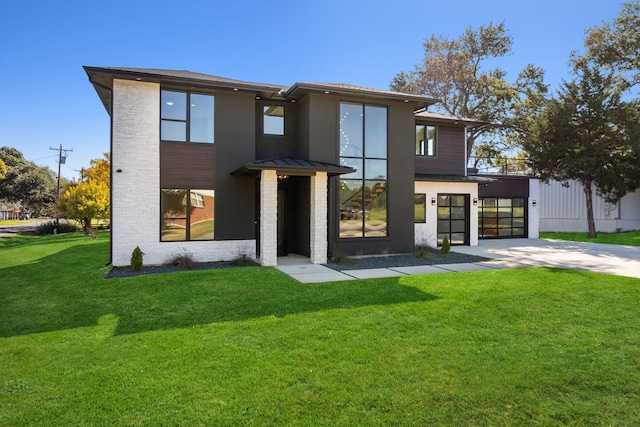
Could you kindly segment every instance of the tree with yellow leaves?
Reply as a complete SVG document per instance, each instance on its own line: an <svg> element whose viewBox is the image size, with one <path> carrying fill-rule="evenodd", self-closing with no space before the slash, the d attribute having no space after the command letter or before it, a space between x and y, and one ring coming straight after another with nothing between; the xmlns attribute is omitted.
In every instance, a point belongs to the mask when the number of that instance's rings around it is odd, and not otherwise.
<svg viewBox="0 0 640 427"><path fill-rule="evenodd" d="M110 163L109 154L105 153L104 159L95 159L91 160L91 167L84 171L84 180L68 186L60 197L58 204L58 210L63 213L69 218L75 219L81 223L85 234L91 233L91 223L92 219L108 219L110 212Z"/></svg>

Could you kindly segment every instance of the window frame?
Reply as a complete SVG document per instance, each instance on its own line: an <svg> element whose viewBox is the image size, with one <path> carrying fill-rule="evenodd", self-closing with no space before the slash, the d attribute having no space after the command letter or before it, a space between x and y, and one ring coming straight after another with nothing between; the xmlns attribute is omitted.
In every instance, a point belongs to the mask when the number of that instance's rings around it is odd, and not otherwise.
<svg viewBox="0 0 640 427"><path fill-rule="evenodd" d="M160 90L160 107L159 134L161 142L195 144L215 144L215 110L216 98L215 93L208 93L204 91L190 91L167 87L162 87ZM191 99L193 95L206 96L211 97L213 101L213 108L211 120L213 130L212 141L192 141L192 101ZM163 118L163 92L171 92L185 94L186 98L185 107L185 119ZM185 127L185 139L183 140L163 139L163 123L184 123Z"/></svg>
<svg viewBox="0 0 640 427"><path fill-rule="evenodd" d="M415 124L415 133L416 135L414 143L415 147L415 156L420 157L432 158L436 158L438 154L438 136L439 130L437 125L427 124ZM428 154L428 140L429 128L433 128L433 154ZM418 140L417 142L418 128L421 127L424 129L424 140L422 141L422 145L418 151Z"/></svg>
<svg viewBox="0 0 640 427"><path fill-rule="evenodd" d="M286 129L286 109L287 111L286 105L282 104L272 103L265 103L260 105L261 107L261 116L262 114L261 127L262 127L261 132L263 136L276 138L281 137L285 137L287 132ZM270 133L266 132L266 113L268 108L282 108L282 133ZM278 115L273 117L279 117Z"/></svg>
<svg viewBox="0 0 640 427"><path fill-rule="evenodd" d="M339 102L338 110L342 111L342 105L356 105L360 107L362 112L361 125L362 146L360 156L348 155L339 155L341 164L360 163L362 168L354 173L340 176L339 182L340 188L338 192L338 225L337 230L338 238L349 240L358 239L389 238L389 209L388 196L389 192L388 183L389 163L388 159L389 141L389 109L388 105L357 102L344 100ZM386 157L367 157L367 135L374 123L367 123L367 107L384 109L386 118L384 126L386 131L385 139L386 145L384 149ZM372 229L368 231L367 226L372 227L370 217L372 202L371 197L367 198L367 189L370 193L374 188L380 191L379 197L385 197L384 220L386 224L383 232ZM360 191L353 194L359 194L359 199L355 209L343 206L343 202L340 200L343 182L356 182L360 183ZM353 219L360 222L360 227L353 231L359 234L351 236L347 235L349 230L342 227L342 219ZM377 169L373 166L376 161L385 161L385 176L370 176L370 172ZM341 153L343 136L342 119L339 118L338 129L339 133L338 140L338 152ZM375 143L377 138L370 138ZM368 165L369 161L373 161Z"/></svg>
<svg viewBox="0 0 640 427"><path fill-rule="evenodd" d="M215 241L215 190L199 188L160 188L160 234L159 239L160 243L173 242L184 242L211 241ZM214 223L213 231L213 235L211 239L195 239L191 237L191 232L193 209L206 209L204 197L197 191L212 191L213 209L211 219ZM184 217L173 216L165 218L163 207L163 192L172 190L184 192L183 200L184 206ZM185 224L184 233L185 239L163 239L163 233L165 230L164 223L165 219L177 219L184 220ZM198 201L194 204L194 195L201 198L195 197ZM200 198L202 202L200 207Z"/></svg>
<svg viewBox="0 0 640 427"><path fill-rule="evenodd" d="M426 193L414 193L414 224L426 224ZM416 208L418 205L418 197L420 197L423 199L421 205L422 206L423 218L422 220L418 220L418 218L416 215Z"/></svg>

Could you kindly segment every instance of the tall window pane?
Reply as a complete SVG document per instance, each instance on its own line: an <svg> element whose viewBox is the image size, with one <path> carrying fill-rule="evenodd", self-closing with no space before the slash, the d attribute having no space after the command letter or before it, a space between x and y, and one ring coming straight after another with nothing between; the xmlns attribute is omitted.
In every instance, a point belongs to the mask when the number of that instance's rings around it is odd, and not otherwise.
<svg viewBox="0 0 640 427"><path fill-rule="evenodd" d="M387 181L365 181L365 197L364 224L365 237L381 237L387 235Z"/></svg>
<svg viewBox="0 0 640 427"><path fill-rule="evenodd" d="M363 185L362 180L341 180L340 185L340 238L357 237L362 237L363 229Z"/></svg>
<svg viewBox="0 0 640 427"><path fill-rule="evenodd" d="M426 223L426 194L414 194L414 223Z"/></svg>
<svg viewBox="0 0 640 427"><path fill-rule="evenodd" d="M340 155L348 157L364 157L363 144L363 105L357 104L342 103L340 106Z"/></svg>
<svg viewBox="0 0 640 427"><path fill-rule="evenodd" d="M416 125L415 151L416 156L417 155L423 155L425 151L425 126L423 125Z"/></svg>
<svg viewBox="0 0 640 427"><path fill-rule="evenodd" d="M190 101L190 142L207 143L214 143L214 97L210 95L195 94L191 94Z"/></svg>
<svg viewBox="0 0 640 427"><path fill-rule="evenodd" d="M162 217L161 232L161 241L181 241L186 240L187 212L187 191L179 189L165 189L161 191L161 213Z"/></svg>
<svg viewBox="0 0 640 427"><path fill-rule="evenodd" d="M387 158L387 110L385 107L371 106L365 106L365 157L372 158Z"/></svg>
<svg viewBox="0 0 640 427"><path fill-rule="evenodd" d="M190 235L190 240L214 240L214 190L190 190L190 197L191 203L189 213Z"/></svg>

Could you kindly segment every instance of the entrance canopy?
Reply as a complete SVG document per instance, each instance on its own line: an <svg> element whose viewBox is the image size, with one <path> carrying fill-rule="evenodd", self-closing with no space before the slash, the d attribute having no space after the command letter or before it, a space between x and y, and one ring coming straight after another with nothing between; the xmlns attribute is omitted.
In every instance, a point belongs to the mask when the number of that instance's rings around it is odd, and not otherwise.
<svg viewBox="0 0 640 427"><path fill-rule="evenodd" d="M275 170L278 175L303 176L312 176L319 172L326 172L328 176L333 176L355 172L355 169L350 167L326 162L286 157L264 160L259 160L245 164L231 173L232 176L249 175L256 175L265 170Z"/></svg>

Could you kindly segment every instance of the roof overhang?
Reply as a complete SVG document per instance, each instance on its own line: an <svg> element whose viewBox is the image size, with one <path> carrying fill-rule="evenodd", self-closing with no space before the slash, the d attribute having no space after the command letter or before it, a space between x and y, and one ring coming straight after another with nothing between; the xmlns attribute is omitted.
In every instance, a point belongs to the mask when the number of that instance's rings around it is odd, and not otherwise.
<svg viewBox="0 0 640 427"><path fill-rule="evenodd" d="M423 96L361 87L343 84L321 83L296 83L287 89L284 94L289 99L300 99L309 93L335 94L360 98L377 100L389 102L389 100L413 104L415 110L423 109L433 104L440 102L440 100Z"/></svg>
<svg viewBox="0 0 640 427"><path fill-rule="evenodd" d="M99 96L108 113L110 113L111 93L113 86L113 80L117 79L156 83L166 85L185 86L196 90L211 91L217 89L224 89L228 90L253 93L266 98L279 97L283 86L241 81L182 70L170 70L158 69L102 67L84 66L85 71Z"/></svg>
<svg viewBox="0 0 640 427"><path fill-rule="evenodd" d="M319 172L326 172L328 176L333 176L355 172L355 169L346 166L325 162L293 158L275 158L277 159L260 160L247 163L232 172L231 176L250 175L256 175L265 170L275 170L278 175L297 176L312 176Z"/></svg>
<svg viewBox="0 0 640 427"><path fill-rule="evenodd" d="M416 181L443 182L453 182L480 183L487 183L496 182L500 180L498 179L482 176L471 176L453 175L431 174L415 174Z"/></svg>
<svg viewBox="0 0 640 427"><path fill-rule="evenodd" d="M443 114L432 112L422 111L415 114L417 122L438 123L454 125L463 126L467 128L475 128L489 124L488 122L455 116Z"/></svg>

